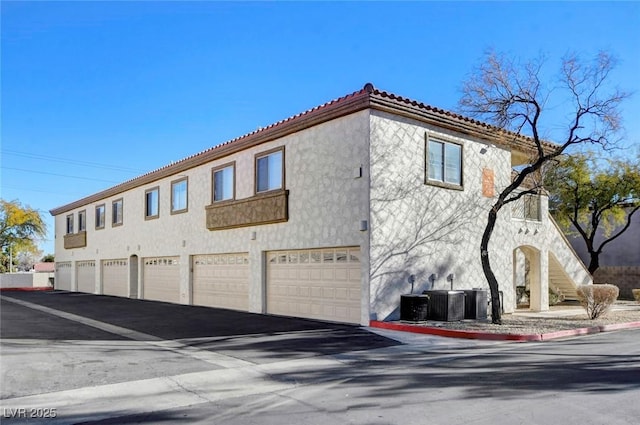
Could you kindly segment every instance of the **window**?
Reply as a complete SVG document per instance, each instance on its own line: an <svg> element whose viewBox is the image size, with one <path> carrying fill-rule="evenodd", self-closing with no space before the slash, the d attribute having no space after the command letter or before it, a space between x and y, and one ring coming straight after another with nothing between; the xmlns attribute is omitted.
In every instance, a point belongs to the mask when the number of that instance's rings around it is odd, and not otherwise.
<svg viewBox="0 0 640 425"><path fill-rule="evenodd" d="M95 215L95 225L96 229L101 229L105 227L105 206L106 205L103 204L96 206Z"/></svg>
<svg viewBox="0 0 640 425"><path fill-rule="evenodd" d="M123 221L123 199L119 199L112 202L112 226L115 226L122 225Z"/></svg>
<svg viewBox="0 0 640 425"><path fill-rule="evenodd" d="M188 178L183 178L185 179L178 180L171 183L171 214L177 213L186 212L188 208Z"/></svg>
<svg viewBox="0 0 640 425"><path fill-rule="evenodd" d="M145 192L145 219L151 219L158 218L159 214L159 187L154 188L150 189Z"/></svg>
<svg viewBox="0 0 640 425"><path fill-rule="evenodd" d="M235 178L235 162L215 169L213 171L213 202L234 199L235 197L235 186L234 182Z"/></svg>
<svg viewBox="0 0 640 425"><path fill-rule="evenodd" d="M430 139L428 141L428 149L427 165L428 171L427 175L429 181L440 182L453 185L462 186L462 146L457 144Z"/></svg>
<svg viewBox="0 0 640 425"><path fill-rule="evenodd" d="M66 233L69 234L73 234L74 232L74 218L73 214L70 214L66 216Z"/></svg>
<svg viewBox="0 0 640 425"><path fill-rule="evenodd" d="M283 188L284 184L284 169L283 164L284 152L283 148L279 148L276 150L256 156L256 193L264 192Z"/></svg>
<svg viewBox="0 0 640 425"><path fill-rule="evenodd" d="M82 232L86 231L86 209L82 211L78 212L78 232Z"/></svg>

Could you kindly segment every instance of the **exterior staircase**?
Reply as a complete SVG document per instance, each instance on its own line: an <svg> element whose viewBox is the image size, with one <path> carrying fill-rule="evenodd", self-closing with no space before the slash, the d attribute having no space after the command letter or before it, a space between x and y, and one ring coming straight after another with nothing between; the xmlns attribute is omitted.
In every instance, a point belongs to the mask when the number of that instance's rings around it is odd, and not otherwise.
<svg viewBox="0 0 640 425"><path fill-rule="evenodd" d="M557 293L562 294L566 300L577 300L577 294L576 290L578 285L587 284L592 283L592 278L586 267L573 249L553 218L549 215L549 219L552 224L551 229L553 233L552 237L548 263L549 271L549 287Z"/></svg>
<svg viewBox="0 0 640 425"><path fill-rule="evenodd" d="M555 292L562 295L565 300L577 300L577 294L576 290L577 286L565 271L560 263L552 253L549 254L549 287Z"/></svg>

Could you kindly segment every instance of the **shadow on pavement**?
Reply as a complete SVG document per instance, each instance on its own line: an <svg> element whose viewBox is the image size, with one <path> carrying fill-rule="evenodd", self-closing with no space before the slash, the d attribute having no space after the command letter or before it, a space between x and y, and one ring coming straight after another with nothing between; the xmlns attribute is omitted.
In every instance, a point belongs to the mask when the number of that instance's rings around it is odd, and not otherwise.
<svg viewBox="0 0 640 425"><path fill-rule="evenodd" d="M224 309L182 305L151 301L59 291L45 292L19 292L2 295L91 319L154 336L166 340L178 340L198 348L220 352L242 350L251 358L260 359L279 358L284 355L290 356L316 354L321 355L385 347L400 344L395 341L370 332L357 326L286 317L249 313ZM65 339L89 339L119 340L123 337L82 324L8 302L2 301L2 338Z"/></svg>

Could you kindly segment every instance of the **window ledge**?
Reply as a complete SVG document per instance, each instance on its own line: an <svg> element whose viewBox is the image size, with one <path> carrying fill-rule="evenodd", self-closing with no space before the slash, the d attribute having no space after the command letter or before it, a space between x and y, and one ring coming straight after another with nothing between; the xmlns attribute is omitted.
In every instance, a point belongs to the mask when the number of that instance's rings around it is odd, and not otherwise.
<svg viewBox="0 0 640 425"><path fill-rule="evenodd" d="M425 183L427 185L443 188L447 189L463 191L465 186L449 183L432 180L426 180Z"/></svg>

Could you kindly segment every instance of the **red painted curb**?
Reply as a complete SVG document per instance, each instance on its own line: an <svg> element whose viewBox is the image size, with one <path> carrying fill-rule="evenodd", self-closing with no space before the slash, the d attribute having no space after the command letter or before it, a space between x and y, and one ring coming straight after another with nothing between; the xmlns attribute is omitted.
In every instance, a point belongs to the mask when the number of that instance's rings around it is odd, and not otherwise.
<svg viewBox="0 0 640 425"><path fill-rule="evenodd" d="M553 339L575 336L592 334L601 332L599 325L593 327L581 328L564 330L542 334L541 335L541 340L545 341Z"/></svg>
<svg viewBox="0 0 640 425"><path fill-rule="evenodd" d="M479 331L467 331L447 329L390 322L370 321L370 326L376 328L407 332L440 336L454 338L502 341L528 342L533 341L547 341L553 339L590 334L609 331L624 329L640 328L640 322L633 322L565 330L541 334L502 334L490 333Z"/></svg>
<svg viewBox="0 0 640 425"><path fill-rule="evenodd" d="M635 321L637 322L632 322L615 324L607 325L603 325L599 327L602 332L618 330L623 329L627 329L640 328L640 321Z"/></svg>
<svg viewBox="0 0 640 425"><path fill-rule="evenodd" d="M541 335L535 334L526 335L516 334L503 334L489 333L478 331L466 331L446 329L388 322L370 321L370 326L376 328L432 335L455 338L506 341L518 341L522 342L531 341L538 341L542 340Z"/></svg>
<svg viewBox="0 0 640 425"><path fill-rule="evenodd" d="M18 287L16 288L0 288L0 292L21 292L40 291L52 291L55 289L51 287Z"/></svg>

